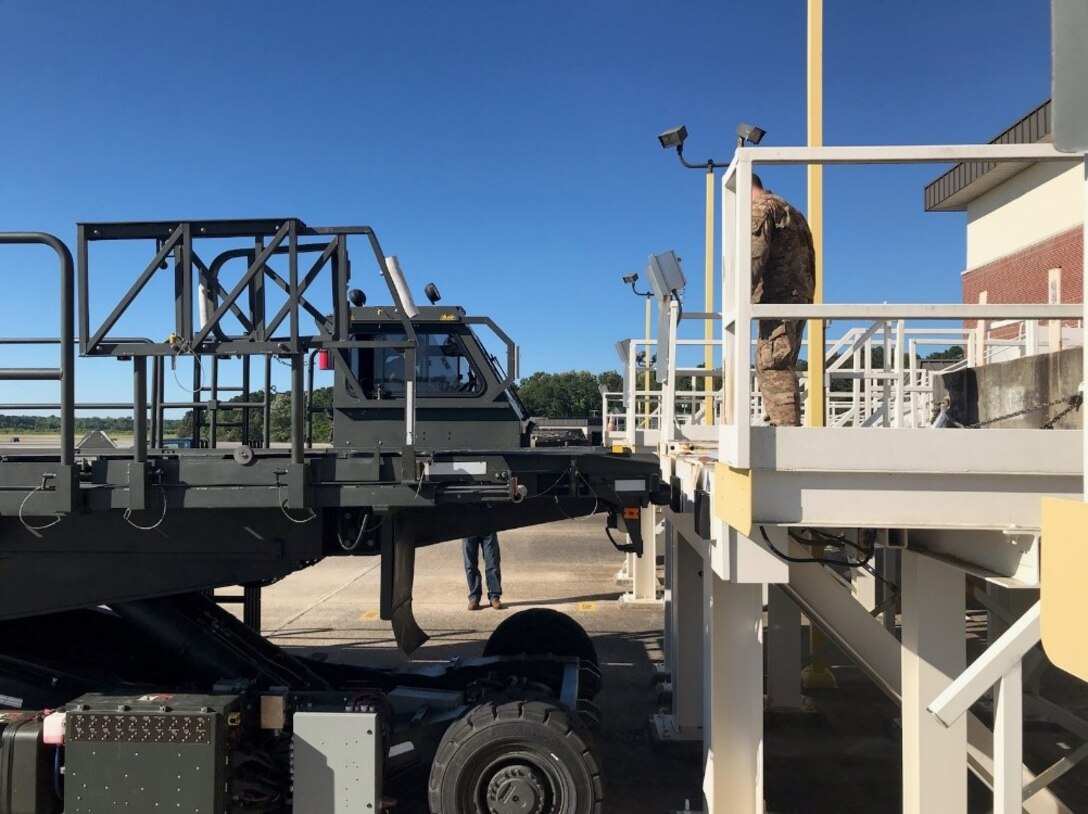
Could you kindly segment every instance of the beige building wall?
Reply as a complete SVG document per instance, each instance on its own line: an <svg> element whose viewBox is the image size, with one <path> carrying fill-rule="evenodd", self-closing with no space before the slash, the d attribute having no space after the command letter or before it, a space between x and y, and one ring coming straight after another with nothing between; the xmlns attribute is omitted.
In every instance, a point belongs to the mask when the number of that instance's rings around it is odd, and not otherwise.
<svg viewBox="0 0 1088 814"><path fill-rule="evenodd" d="M1083 165L1079 162L1072 165L1041 163L1033 165L983 195L968 205L967 244L967 270L977 268L1047 238L1065 231L1082 222L1084 202Z"/></svg>

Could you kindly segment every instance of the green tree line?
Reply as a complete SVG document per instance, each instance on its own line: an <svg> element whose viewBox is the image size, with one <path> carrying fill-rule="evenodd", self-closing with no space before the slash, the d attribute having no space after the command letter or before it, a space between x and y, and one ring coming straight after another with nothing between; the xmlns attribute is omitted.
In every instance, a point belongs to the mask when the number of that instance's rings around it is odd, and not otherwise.
<svg viewBox="0 0 1088 814"><path fill-rule="evenodd" d="M614 371L595 374L585 371L568 371L559 373L537 372L521 380L518 386L519 395L531 415L559 418L584 418L599 414L601 405L600 386L612 391L622 390L622 377ZM291 421L291 396L289 392L272 392L269 411L272 442L290 441ZM313 438L315 443L327 443L332 439L332 421L325 411L332 406L333 388L326 387L314 390ZM244 400L238 395L222 403L217 418L217 441L242 442L242 408L230 408L230 403ZM263 438L264 412L263 407L249 408L249 444L259 444ZM192 436L193 411L188 411L177 424L176 434L183 438ZM264 403L265 397L263 390L252 392L247 400L251 403ZM205 411L201 437L208 438L208 418Z"/></svg>
<svg viewBox="0 0 1088 814"><path fill-rule="evenodd" d="M61 418L55 415L46 416L34 415L0 415L0 428L5 432L55 434L60 432ZM117 434L129 434L133 432L133 420L131 416L120 417L116 416L104 417L77 417L75 421L75 432L86 432L96 430ZM164 424L166 433L175 432L180 425L180 420L167 420Z"/></svg>
<svg viewBox="0 0 1088 814"><path fill-rule="evenodd" d="M252 393L245 399L241 394L223 402L217 414L217 442L244 442L254 445L261 445L264 437L264 408L260 406L248 408L229 408L230 403L244 401L263 404L266 398L263 389ZM271 442L285 442L291 439L291 392L273 392L269 409ZM316 388L313 393L313 439L315 443L329 443L332 435L332 419L326 412L332 405L332 387ZM190 409L178 423L177 435L183 438L193 436L193 415ZM207 411L203 412L201 437L207 439L209 435L209 423ZM242 438L243 411L248 411L249 435L247 439Z"/></svg>
<svg viewBox="0 0 1088 814"><path fill-rule="evenodd" d="M583 370L557 373L537 372L521 380L518 386L518 392L530 415L554 418L586 418L592 415L599 415L601 410L600 386L604 386L607 390L618 391L622 389L622 378L617 372L611 371L595 374Z"/></svg>

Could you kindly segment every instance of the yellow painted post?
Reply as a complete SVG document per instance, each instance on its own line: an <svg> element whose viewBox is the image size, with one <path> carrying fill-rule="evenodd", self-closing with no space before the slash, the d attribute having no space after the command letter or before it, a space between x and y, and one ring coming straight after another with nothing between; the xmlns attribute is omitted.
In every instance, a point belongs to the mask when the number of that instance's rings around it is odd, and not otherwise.
<svg viewBox="0 0 1088 814"><path fill-rule="evenodd" d="M714 259L715 237L714 223L715 193L714 187L715 175L713 168L708 166L706 174L706 211L705 234L705 310L708 314L715 310L714 285ZM704 379L704 389L706 394L704 412L704 424L711 426L714 422L713 375L707 375ZM712 343L714 330L712 320L706 319L704 323L704 338L705 342L704 367L708 371L713 368L714 354Z"/></svg>
<svg viewBox="0 0 1088 814"><path fill-rule="evenodd" d="M822 118L823 86L822 67L823 45L823 15L822 0L808 0L807 79L808 103L807 133L809 146L822 146L823 137ZM824 370L825 366L825 328L823 320L809 320L807 424L811 427L825 426ZM810 165L807 169L808 191L808 221L812 234L815 258L814 304L823 302L822 236L823 228L823 165ZM837 687L837 681L821 652L826 638L814 625L810 624L810 653L816 654L802 673L802 686L807 689L828 689Z"/></svg>
<svg viewBox="0 0 1088 814"><path fill-rule="evenodd" d="M823 17L822 0L808 0L808 118L807 127L809 147L823 146L822 108L823 100L822 58L823 54ZM825 326L823 320L811 320L808 325L809 338L808 349L808 396L807 413L809 426L822 427L825 423L824 371L825 367ZM815 256L815 268L814 303L823 303L822 237L823 233L823 165L810 165L807 169L808 191L808 220L812 234Z"/></svg>

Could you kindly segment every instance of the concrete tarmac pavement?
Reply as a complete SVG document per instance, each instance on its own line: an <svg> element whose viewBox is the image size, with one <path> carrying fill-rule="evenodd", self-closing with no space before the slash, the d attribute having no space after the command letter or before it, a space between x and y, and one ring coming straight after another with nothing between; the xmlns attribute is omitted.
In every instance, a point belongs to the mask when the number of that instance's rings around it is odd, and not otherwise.
<svg viewBox="0 0 1088 814"><path fill-rule="evenodd" d="M432 638L409 659L397 649L388 623L378 618L380 567L378 557L336 557L291 576L264 590L263 630L274 643L302 654L326 653L330 660L382 666L442 662L454 656L478 657L491 631L513 612L530 607L550 607L571 615L592 635L600 660L605 685L596 700L604 716L597 740L604 763L607 814L656 814L701 807L702 751L698 744L654 746L646 739L647 721L658 708L653 665L662 659L663 611L659 607L621 606L614 576L624 560L605 537L603 515L500 533L505 610L468 611L461 547L457 540L418 550L413 609L421 626ZM846 658L832 649L828 654L840 689L811 693L817 713L767 713L764 744L767 811L776 814L897 814L901 809L899 711ZM427 769L423 767L394 781L386 791L399 801L395 814L428 814L426 799ZM1063 755L1051 731L1030 723L1025 728L1029 764L1038 771ZM1078 811L1088 811L1088 784L1081 766L1058 782L1059 794ZM1047 696L1086 714L1083 686L1060 682L1047 688ZM993 808L989 792L972 779L969 812L986 812Z"/></svg>
<svg viewBox="0 0 1088 814"><path fill-rule="evenodd" d="M530 607L550 607L574 617L594 638L606 684L597 699L605 721L597 736L606 775L606 811L618 814L660 813L683 808L686 798L697 808L702 766L697 752L653 753L645 737L647 718L657 709L652 664L661 659L663 617L661 607L621 607L614 576L624 560L604 535L604 515L500 533L505 610L467 611L467 591L459 540L419 549L413 605L418 622L432 638L409 658L396 649L389 623L378 618L380 568L378 557L332 557L263 591L263 630L274 643L304 654L327 653L329 659L380 666L442 662L454 656L478 657L491 631L512 613ZM387 791L398 799L397 814L426 814L426 770L407 775Z"/></svg>
<svg viewBox="0 0 1088 814"><path fill-rule="evenodd" d="M368 653L368 661L389 664L445 660L444 649L458 642L477 644L480 651L491 631L512 612L529 607L549 607L573 616L592 636L638 630L661 631L662 617L660 608L621 608L617 601L621 593L612 580L624 557L610 545L604 533L602 516L501 533L500 538L505 610L497 611L487 607L475 612L467 611L467 590L459 540L419 549L413 606L418 623L433 638L408 660L395 649L388 622L379 619L380 565L378 557L333 557L267 588L263 594L263 631L274 641L284 646L372 648L389 651Z"/></svg>

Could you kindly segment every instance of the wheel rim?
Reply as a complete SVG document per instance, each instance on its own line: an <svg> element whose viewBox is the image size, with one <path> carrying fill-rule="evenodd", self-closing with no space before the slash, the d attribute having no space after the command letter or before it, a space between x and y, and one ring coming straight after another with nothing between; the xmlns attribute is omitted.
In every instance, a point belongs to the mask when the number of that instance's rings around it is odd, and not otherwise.
<svg viewBox="0 0 1088 814"><path fill-rule="evenodd" d="M485 755L480 755L476 770L469 772L462 789L466 796L464 811L477 811L483 814L559 814L566 811L566 801L573 799L574 789L569 786L569 782L554 764L555 757L549 753L542 754L521 744L507 743L501 745L497 744Z"/></svg>
<svg viewBox="0 0 1088 814"><path fill-rule="evenodd" d="M492 776L487 788L488 814L542 814L546 801L546 779L532 765L514 764L501 769Z"/></svg>

